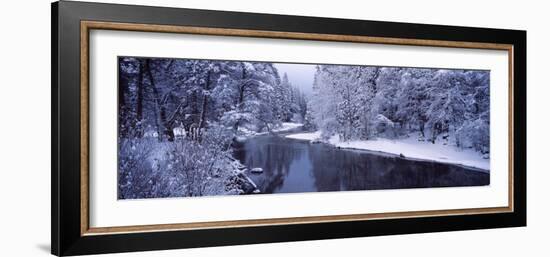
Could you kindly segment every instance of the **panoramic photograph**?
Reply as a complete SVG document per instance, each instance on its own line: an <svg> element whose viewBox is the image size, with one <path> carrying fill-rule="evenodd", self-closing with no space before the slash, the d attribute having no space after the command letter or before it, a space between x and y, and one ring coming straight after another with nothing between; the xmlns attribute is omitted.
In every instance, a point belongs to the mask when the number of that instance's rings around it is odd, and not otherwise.
<svg viewBox="0 0 550 257"><path fill-rule="evenodd" d="M490 70L371 66L335 64L313 64L120 56L118 62L118 200L128 199L323 192L476 186L490 185Z"/></svg>

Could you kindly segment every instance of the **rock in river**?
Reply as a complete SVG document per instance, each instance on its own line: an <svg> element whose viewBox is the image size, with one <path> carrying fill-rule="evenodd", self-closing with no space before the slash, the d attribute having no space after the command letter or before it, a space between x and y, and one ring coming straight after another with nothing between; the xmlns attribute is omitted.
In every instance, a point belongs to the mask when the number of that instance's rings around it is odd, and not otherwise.
<svg viewBox="0 0 550 257"><path fill-rule="evenodd" d="M262 173L263 171L263 169L261 168L253 168L249 171L252 173Z"/></svg>

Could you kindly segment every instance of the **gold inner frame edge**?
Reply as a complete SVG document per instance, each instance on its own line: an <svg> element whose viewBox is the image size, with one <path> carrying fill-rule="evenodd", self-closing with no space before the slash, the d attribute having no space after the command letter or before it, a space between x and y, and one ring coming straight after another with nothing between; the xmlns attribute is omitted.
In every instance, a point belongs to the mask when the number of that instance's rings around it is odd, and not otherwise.
<svg viewBox="0 0 550 257"><path fill-rule="evenodd" d="M361 36L291 32L219 28L146 24L91 21L82 20L80 24L80 137L80 230L81 236L108 234L132 233L185 230L283 225L334 222L357 221L383 219L484 214L514 212L514 186L513 149L513 45L506 44L452 41ZM508 89L509 93L508 134L509 144L508 159L509 163L508 206L498 207L456 209L377 213L298 217L201 222L105 227L89 227L89 100L89 33L91 29L102 30L115 30L145 32L177 33L186 34L271 38L363 43L439 47L503 50L508 51Z"/></svg>

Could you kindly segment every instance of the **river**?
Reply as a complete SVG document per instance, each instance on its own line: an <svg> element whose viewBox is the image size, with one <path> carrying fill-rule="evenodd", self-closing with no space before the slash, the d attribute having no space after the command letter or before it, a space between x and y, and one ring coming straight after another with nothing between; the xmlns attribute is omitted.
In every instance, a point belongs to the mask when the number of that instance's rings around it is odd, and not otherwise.
<svg viewBox="0 0 550 257"><path fill-rule="evenodd" d="M490 177L488 173L457 165L426 161L410 160L390 155L378 154L364 151L341 149L325 144L312 144L306 141L287 138L275 135L264 135L248 139L244 142L235 145L234 156L250 169L255 168L260 168L264 171L260 173L253 173L247 170L247 175L254 181L261 193L285 193L363 190L418 188L470 186L478 186L489 185Z"/></svg>

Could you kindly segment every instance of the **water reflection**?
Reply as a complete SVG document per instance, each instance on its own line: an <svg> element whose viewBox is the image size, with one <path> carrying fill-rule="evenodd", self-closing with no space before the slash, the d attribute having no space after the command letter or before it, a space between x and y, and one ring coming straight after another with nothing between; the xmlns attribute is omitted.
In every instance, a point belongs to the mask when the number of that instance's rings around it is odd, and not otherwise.
<svg viewBox="0 0 550 257"><path fill-rule="evenodd" d="M264 173L258 174L247 173L251 179L255 182L262 193L307 192L338 191L385 189L438 187L463 186L480 186L489 184L489 174L458 166L431 162L413 161L395 157L372 154L364 152L339 149L323 144L311 144L302 141L274 136L261 136L249 140L235 148L235 157L250 168L261 167Z"/></svg>

